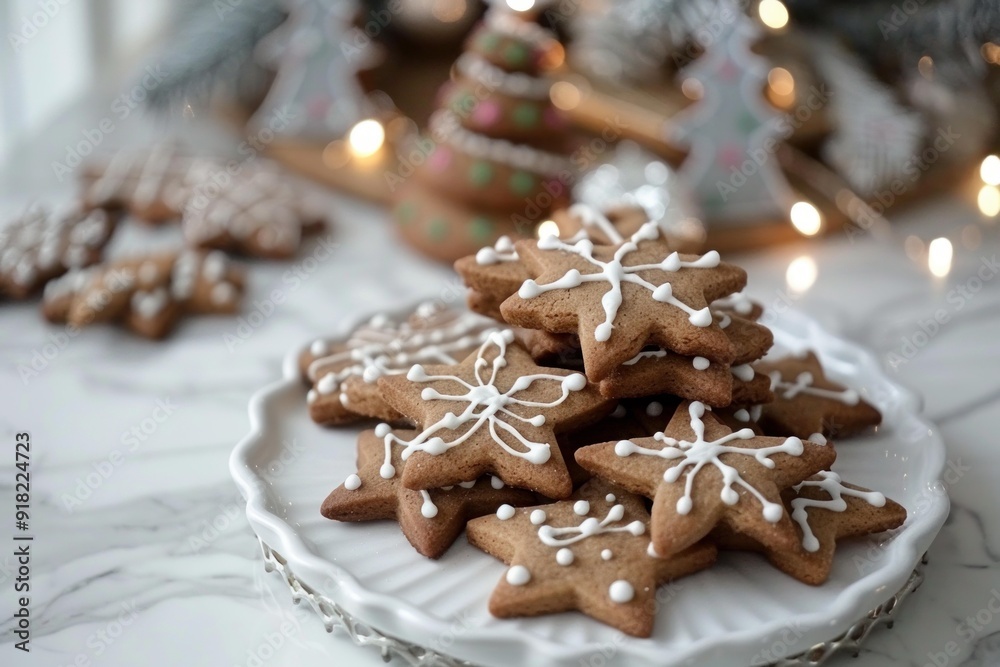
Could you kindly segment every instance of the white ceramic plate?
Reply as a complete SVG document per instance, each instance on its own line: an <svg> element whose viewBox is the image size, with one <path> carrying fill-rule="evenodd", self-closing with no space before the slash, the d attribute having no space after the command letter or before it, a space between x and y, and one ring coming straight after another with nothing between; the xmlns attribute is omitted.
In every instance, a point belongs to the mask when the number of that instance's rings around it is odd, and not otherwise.
<svg viewBox="0 0 1000 667"><path fill-rule="evenodd" d="M440 561L426 560L412 549L393 522L339 523L321 518L318 507L328 492L355 471L355 439L360 428L324 429L309 421L295 350L284 360L284 379L258 392L250 401L251 432L234 448L230 469L247 502L248 521L264 543L280 553L296 576L356 619L383 633L448 656L486 666L695 665L743 665L768 663L835 637L901 588L945 520L950 504L939 480L946 457L937 429L919 416L919 400L884 376L874 356L823 331L814 321L790 311L769 324L776 335L776 353L805 348L816 349L831 377L856 389L883 412L884 422L874 435L839 443L835 469L848 481L880 490L909 509L906 525L891 535L840 544L830 580L820 588L801 584L770 567L762 558L749 554L724 554L715 567L673 585L660 609L652 639L633 639L575 612L516 621L492 619L486 609L490 592L507 568L460 539Z"/></svg>

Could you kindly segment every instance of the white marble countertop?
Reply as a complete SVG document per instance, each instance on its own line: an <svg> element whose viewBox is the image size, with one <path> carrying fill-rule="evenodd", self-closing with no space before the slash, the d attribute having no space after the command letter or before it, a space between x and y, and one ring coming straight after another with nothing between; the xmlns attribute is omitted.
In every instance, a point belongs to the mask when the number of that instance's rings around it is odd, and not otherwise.
<svg viewBox="0 0 1000 667"><path fill-rule="evenodd" d="M247 401L254 390L279 377L281 358L291 346L333 329L342 318L462 290L453 273L410 254L394 237L384 212L346 197L331 195L336 251L312 270L310 245L295 263L255 263L246 302L248 311L275 289L287 298L231 351L224 336L239 335L237 319L203 318L186 321L166 343L150 343L113 328L89 328L61 348L45 347L61 329L43 323L35 303L0 306L0 439L5 441L0 512L12 511L13 434L29 430L32 438L32 635L30 656L12 649L15 562L9 548L0 549L0 656L3 665L274 665L364 667L382 664L377 652L354 647L342 634L328 635L313 615L294 608L281 582L263 571L260 553L226 466L231 447L248 430ZM1000 236L967 201L947 196L898 216L897 240L836 237L774 248L748 257L728 257L748 268L751 294L769 307L789 302L882 354L890 373L924 396L926 415L940 426L950 451L952 515L930 551L925 583L900 611L894 628L875 631L857 660L840 656L832 665L963 665L970 667L1000 664L1000 451L996 430L1000 415L1000 280L995 280ZM901 238L908 234L957 238L966 224L982 229L982 246L970 249L957 245L951 275L940 280L905 255ZM791 262L802 257L796 267L817 268L816 281L806 289L790 288L785 274ZM23 198L28 177L10 170L0 204ZM115 254L149 242L149 234L132 226L114 245ZM29 366L37 352L44 361L37 374L23 381L18 367ZM930 335L919 332L937 310L948 318ZM0 540L11 539L13 517L0 520ZM42 156L28 161L28 172L45 172ZM288 280L287 270L303 270L302 281ZM170 230L155 235L159 244L172 241ZM891 352L908 359L893 368Z"/></svg>

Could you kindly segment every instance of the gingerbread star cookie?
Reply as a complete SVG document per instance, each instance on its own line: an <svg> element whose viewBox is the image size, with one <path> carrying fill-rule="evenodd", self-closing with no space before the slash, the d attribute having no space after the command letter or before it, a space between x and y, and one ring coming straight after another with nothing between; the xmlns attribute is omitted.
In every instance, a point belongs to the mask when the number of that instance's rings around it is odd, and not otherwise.
<svg viewBox="0 0 1000 667"><path fill-rule="evenodd" d="M46 286L42 307L48 321L82 327L101 322L118 322L139 335L153 339L164 338L185 314L229 314L237 311L242 297L244 278L242 269L235 266L220 252L188 251L169 253L115 262L69 273Z"/></svg>
<svg viewBox="0 0 1000 667"><path fill-rule="evenodd" d="M532 616L576 610L632 636L650 637L655 619L655 593L660 585L707 568L715 562L716 550L708 544L698 544L667 559L651 554L648 533L649 515L641 498L600 480L593 480L581 488L570 500L528 508L503 507L494 515L473 520L468 524L467 537L472 545L498 558L510 566L489 600L489 610L494 616L502 618Z"/></svg>
<svg viewBox="0 0 1000 667"><path fill-rule="evenodd" d="M181 155L176 144L169 142L162 142L142 151L130 150L119 151L105 164L88 164L83 171L83 199L87 206L112 210L127 210L134 218L151 223L162 223L178 218L185 201L182 192L182 184L192 160L188 157Z"/></svg>
<svg viewBox="0 0 1000 667"><path fill-rule="evenodd" d="M491 247L483 247L475 255L462 258L455 263L455 268L469 288L468 303L473 311L501 320L500 304L516 292L524 282L532 277L519 257L511 239L504 235ZM621 206L602 212L588 205L579 203L554 212L551 217L557 236L571 243L587 238L598 244L611 245L622 243L650 220L647 213L639 207ZM674 249L683 252L695 249L690 240L671 237L666 239Z"/></svg>
<svg viewBox="0 0 1000 667"><path fill-rule="evenodd" d="M204 249L218 249L237 254L274 259L288 259L297 252L304 236L322 230L325 224L315 205L294 188L276 169L257 165L245 167L239 174L228 176L224 184L210 188L205 173L225 173L225 169L208 162L200 162L191 168L187 186L190 190L183 216L183 231L188 245Z"/></svg>
<svg viewBox="0 0 1000 667"><path fill-rule="evenodd" d="M313 342L300 358L300 366L305 380L311 387L308 396L310 416L319 424L336 425L350 423L366 417L395 422L403 417L383 400L375 382L380 376L405 374L414 363L456 364L473 352L486 340L489 334L502 328L497 322L469 312L427 303L419 306L403 321L384 315L378 315L356 329L345 339L319 339Z"/></svg>
<svg viewBox="0 0 1000 667"><path fill-rule="evenodd" d="M762 551L777 568L798 580L811 585L820 585L827 580L832 568L836 544L839 540L881 532L899 527L905 522L907 515L906 509L878 492L843 482L838 474L830 471L823 471L781 493L783 500L801 538L800 544L792 550L780 551L770 550L754 540L722 526L713 531L712 538L721 548L741 550Z"/></svg>
<svg viewBox="0 0 1000 667"><path fill-rule="evenodd" d="M756 372L769 378L776 399L764 407L761 423L766 432L804 437L819 433L834 439L849 437L881 422L881 415L878 410L861 398L858 392L827 379L817 356L810 351L800 357L792 356L774 361L755 363Z"/></svg>
<svg viewBox="0 0 1000 667"><path fill-rule="evenodd" d="M85 267L100 261L104 248L110 240L115 227L115 217L104 210L83 210L78 208L54 213L36 207L30 209L0 229L0 296L12 299L23 299L35 293L50 280L71 270Z"/></svg>
<svg viewBox="0 0 1000 667"><path fill-rule="evenodd" d="M514 325L556 333L578 333L588 378L598 382L648 346L658 346L686 356L701 356L717 362L730 364L735 356L733 345L710 313L709 302L742 289L747 279L744 270L721 262L717 251L700 256L678 254L662 240L656 223L646 223L624 243L614 246L595 246L588 238L571 244L551 236L515 244L520 258L536 278L524 282L517 292L500 306L505 321Z"/></svg>
<svg viewBox="0 0 1000 667"><path fill-rule="evenodd" d="M780 438L758 436L749 428L733 432L699 402L684 402L678 407L666 429L650 438L605 443L581 449L576 454L577 461L586 469L627 489L653 499L651 538L658 553L670 556L704 538L716 525L723 523L775 550L793 549L798 540L791 521L781 505L780 491L831 465L836 457L833 448L794 437Z"/></svg>
<svg viewBox="0 0 1000 667"><path fill-rule="evenodd" d="M537 502L537 497L529 491L509 487L496 477L487 476L442 489L412 490L402 486L398 473L386 478L381 473L390 467L399 472L406 467L401 455L402 445L392 444L388 452L384 442L385 433L383 429L362 431L358 443L358 470L326 498L321 507L321 514L329 519L354 522L388 519L397 520L405 537L420 554L433 559L440 558L460 534L469 520L495 512L501 506L526 506ZM401 440L411 440L416 431L394 431L392 435Z"/></svg>
<svg viewBox="0 0 1000 667"><path fill-rule="evenodd" d="M422 429L406 442L388 434L385 441L404 445L403 459L409 461L401 477L405 487L416 489L438 488L493 473L511 486L531 489L552 498L566 498L572 491L570 477L556 442L556 434L595 421L613 407L579 372L539 367L522 347L516 344L510 329L491 333L477 351L457 365L415 365L404 375L380 377L377 384L386 402Z"/></svg>

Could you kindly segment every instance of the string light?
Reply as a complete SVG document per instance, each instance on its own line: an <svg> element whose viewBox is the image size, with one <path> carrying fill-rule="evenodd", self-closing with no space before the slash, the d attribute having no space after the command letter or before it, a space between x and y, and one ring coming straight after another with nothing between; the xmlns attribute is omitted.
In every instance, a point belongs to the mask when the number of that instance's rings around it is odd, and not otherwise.
<svg viewBox="0 0 1000 667"><path fill-rule="evenodd" d="M1000 191L996 186L988 185L984 185L979 191L977 199L977 203L980 210L983 215L989 218L996 217L1000 212Z"/></svg>
<svg viewBox="0 0 1000 667"><path fill-rule="evenodd" d="M560 230L558 224L552 220L546 220L539 224L536 230L536 237L540 239L544 236L558 236Z"/></svg>
<svg viewBox="0 0 1000 667"><path fill-rule="evenodd" d="M506 0L508 7L515 11L522 12L530 10L535 4L535 0Z"/></svg>
<svg viewBox="0 0 1000 667"><path fill-rule="evenodd" d="M767 77L768 83L774 93L783 97L789 96L794 94L795 87L794 78L790 72L786 69L781 67L774 67L769 72Z"/></svg>
<svg viewBox="0 0 1000 667"><path fill-rule="evenodd" d="M946 238L940 237L931 241L928 248L928 266L932 274L937 277L944 277L948 275L951 269L953 254L953 247L951 242Z"/></svg>
<svg viewBox="0 0 1000 667"><path fill-rule="evenodd" d="M796 258L790 263L786 271L786 283L791 290L800 294L806 292L815 282L818 276L818 268L813 258L807 255Z"/></svg>
<svg viewBox="0 0 1000 667"><path fill-rule="evenodd" d="M566 81L558 81L551 86L550 93L550 98L554 106L561 110L567 111L576 108L582 100L582 94L578 87L571 83Z"/></svg>
<svg viewBox="0 0 1000 667"><path fill-rule="evenodd" d="M980 168L980 177L986 185L996 186L1000 185L1000 157L995 155L990 155L983 159Z"/></svg>
<svg viewBox="0 0 1000 667"><path fill-rule="evenodd" d="M803 201L795 203L791 208L790 213L790 218L793 225L797 231L806 236L814 236L822 229L822 218L818 209L810 203Z"/></svg>
<svg viewBox="0 0 1000 667"><path fill-rule="evenodd" d="M767 26L772 29L777 30L783 29L787 24L789 20L789 14L785 5L779 0L762 0L758 6L758 11L761 21Z"/></svg>
<svg viewBox="0 0 1000 667"><path fill-rule="evenodd" d="M385 130L377 120L371 119L366 119L355 124L350 131L348 138L351 151L355 156L364 158L375 154L383 145L385 138Z"/></svg>

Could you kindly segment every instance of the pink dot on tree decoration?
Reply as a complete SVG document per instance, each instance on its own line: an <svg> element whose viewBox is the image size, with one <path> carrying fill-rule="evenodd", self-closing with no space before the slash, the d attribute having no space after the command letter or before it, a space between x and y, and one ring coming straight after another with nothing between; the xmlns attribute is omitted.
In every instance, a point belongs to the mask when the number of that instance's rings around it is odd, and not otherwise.
<svg viewBox="0 0 1000 667"><path fill-rule="evenodd" d="M310 99L307 103L306 108L306 112L311 119L324 119L326 116L332 100L326 96L320 96Z"/></svg>
<svg viewBox="0 0 1000 667"><path fill-rule="evenodd" d="M725 169L735 168L739 167L744 158L744 147L738 144L725 144L719 149L718 158L719 162Z"/></svg>
<svg viewBox="0 0 1000 667"><path fill-rule="evenodd" d="M731 59L726 59L721 64L718 71L719 78L724 81L731 82L737 78L737 69Z"/></svg>
<svg viewBox="0 0 1000 667"><path fill-rule="evenodd" d="M483 126L490 126L495 124L499 119L501 115L500 107L497 103L490 101L481 101L475 108L471 117L472 121L478 125Z"/></svg>
<svg viewBox="0 0 1000 667"><path fill-rule="evenodd" d="M442 172L447 169L451 162L452 156L451 150L445 147L438 146L431 155L428 161L428 165L431 170L435 172Z"/></svg>
<svg viewBox="0 0 1000 667"><path fill-rule="evenodd" d="M566 127L566 122L564 116L558 112L555 108L549 107L543 111L543 118L545 125L551 129L562 129Z"/></svg>

